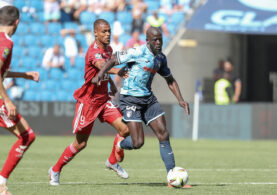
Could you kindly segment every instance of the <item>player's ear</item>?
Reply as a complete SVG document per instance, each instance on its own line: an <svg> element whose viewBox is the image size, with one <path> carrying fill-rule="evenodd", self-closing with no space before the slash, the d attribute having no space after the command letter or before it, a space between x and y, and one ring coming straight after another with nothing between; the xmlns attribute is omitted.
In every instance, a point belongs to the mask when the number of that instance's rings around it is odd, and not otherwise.
<svg viewBox="0 0 277 195"><path fill-rule="evenodd" d="M19 19L17 19L14 23L15 26L18 26L19 22Z"/></svg>

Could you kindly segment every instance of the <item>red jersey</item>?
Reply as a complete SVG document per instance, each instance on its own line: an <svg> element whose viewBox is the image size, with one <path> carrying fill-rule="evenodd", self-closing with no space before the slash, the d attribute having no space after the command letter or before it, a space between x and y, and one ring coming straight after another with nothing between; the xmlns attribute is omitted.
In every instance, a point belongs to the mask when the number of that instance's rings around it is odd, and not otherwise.
<svg viewBox="0 0 277 195"><path fill-rule="evenodd" d="M5 33L4 32L0 32L0 59L3 63L3 66L0 71L3 78L4 73L9 69L11 61L12 55L13 42L9 36Z"/></svg>
<svg viewBox="0 0 277 195"><path fill-rule="evenodd" d="M85 57L85 82L81 88L77 89L74 93L74 98L81 103L90 104L92 103L101 104L105 103L110 99L108 93L108 81L109 77L108 73L105 77L105 80L102 81L100 86L97 86L91 83L92 78L98 74L99 70L94 64L98 61L108 61L111 57L113 52L111 47L109 46L105 49L103 49L99 48L96 42L93 42L90 47L89 47Z"/></svg>

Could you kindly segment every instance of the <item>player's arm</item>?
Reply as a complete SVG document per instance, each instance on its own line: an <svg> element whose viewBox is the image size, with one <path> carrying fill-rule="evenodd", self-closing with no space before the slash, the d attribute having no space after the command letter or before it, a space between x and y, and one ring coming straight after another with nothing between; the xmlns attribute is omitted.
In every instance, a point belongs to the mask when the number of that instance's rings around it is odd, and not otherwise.
<svg viewBox="0 0 277 195"><path fill-rule="evenodd" d="M235 86L235 90L233 100L236 104L238 102L241 94L242 86L240 79L237 79L234 84Z"/></svg>
<svg viewBox="0 0 277 195"><path fill-rule="evenodd" d="M17 115L17 111L16 107L12 102L7 93L4 87L3 82L2 82L4 78L3 79L2 74L0 74L0 94L2 97L4 101L6 107L8 111L8 117L11 119L15 119L16 115ZM0 70L2 69L3 65L4 64L2 60L0 60Z"/></svg>
<svg viewBox="0 0 277 195"><path fill-rule="evenodd" d="M32 71L30 72L12 72L8 71L6 74L7 79L8 77L13 78L22 78L30 80L33 80L37 82L39 81L39 73L37 72Z"/></svg>
<svg viewBox="0 0 277 195"><path fill-rule="evenodd" d="M92 79L92 83L99 85L100 85L100 83L103 78L104 74L110 70L114 69L112 67L119 64L118 60L116 55L112 55L111 59L105 63L104 63L103 67L100 68L100 70L96 76ZM120 69L119 69L116 74L118 73Z"/></svg>
<svg viewBox="0 0 277 195"><path fill-rule="evenodd" d="M177 99L179 103L179 105L185 109L187 114L189 115L190 113L189 104L185 101L184 100L181 93L177 82L172 75L168 75L170 76L164 77L170 89Z"/></svg>
<svg viewBox="0 0 277 195"><path fill-rule="evenodd" d="M96 67L100 70L104 67L105 63L105 61L103 60L99 60L101 61L97 61L95 64ZM121 70L118 68L113 68L109 69L107 73L112 74L119 74L117 73Z"/></svg>
<svg viewBox="0 0 277 195"><path fill-rule="evenodd" d="M109 77L109 81L110 85L111 95L114 96L117 92L117 88L114 82L111 78L112 77Z"/></svg>

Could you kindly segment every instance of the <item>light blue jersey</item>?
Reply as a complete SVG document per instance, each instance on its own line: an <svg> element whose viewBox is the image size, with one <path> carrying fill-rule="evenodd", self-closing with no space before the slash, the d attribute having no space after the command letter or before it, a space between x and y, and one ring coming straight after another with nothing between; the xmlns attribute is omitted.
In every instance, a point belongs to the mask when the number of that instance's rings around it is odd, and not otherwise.
<svg viewBox="0 0 277 195"><path fill-rule="evenodd" d="M161 53L155 56L153 54L148 48L146 44L141 46L133 48L117 53L117 57L120 64L127 63L129 71L129 78L125 79L120 94L134 96L139 97L151 95L151 85L155 74L158 72L161 76L166 77L170 76L171 74L170 70L167 65L167 60L165 55Z"/></svg>

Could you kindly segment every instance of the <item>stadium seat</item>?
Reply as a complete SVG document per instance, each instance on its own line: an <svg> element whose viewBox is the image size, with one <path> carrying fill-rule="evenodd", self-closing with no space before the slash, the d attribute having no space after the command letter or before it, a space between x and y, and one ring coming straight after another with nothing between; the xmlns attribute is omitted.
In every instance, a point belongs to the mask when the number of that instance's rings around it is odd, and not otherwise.
<svg viewBox="0 0 277 195"><path fill-rule="evenodd" d="M81 34L77 34L76 36L76 40L79 41L82 47L87 47L88 46L87 41L85 35Z"/></svg>
<svg viewBox="0 0 277 195"><path fill-rule="evenodd" d="M65 91L59 90L61 91L59 91L55 94L56 96L56 100L59 101L68 101L70 97L71 96L73 95Z"/></svg>
<svg viewBox="0 0 277 195"><path fill-rule="evenodd" d="M45 25L41 23L37 22L35 23L31 23L30 26L30 31L32 34L41 35L39 34L44 34L45 32Z"/></svg>
<svg viewBox="0 0 277 195"><path fill-rule="evenodd" d="M165 22L168 22L168 15L165 13L160 13L158 14L159 16L164 18Z"/></svg>
<svg viewBox="0 0 277 195"><path fill-rule="evenodd" d="M168 26L168 31L169 31L171 35L175 35L177 30L176 28L179 27L174 24L172 23L171 22Z"/></svg>
<svg viewBox="0 0 277 195"><path fill-rule="evenodd" d="M55 94L51 91L44 90L39 93L38 94L38 99L41 101L53 101L57 98L55 98Z"/></svg>
<svg viewBox="0 0 277 195"><path fill-rule="evenodd" d="M14 4L17 8L21 10L23 6L24 8L25 5L25 1L21 0L15 0L14 3Z"/></svg>
<svg viewBox="0 0 277 195"><path fill-rule="evenodd" d="M44 7L43 2L42 0L31 0L29 6L35 8L37 12L38 11L43 11L43 5Z"/></svg>
<svg viewBox="0 0 277 195"><path fill-rule="evenodd" d="M158 10L160 6L160 2L158 1L146 1L145 4L146 2L148 11L152 12Z"/></svg>
<svg viewBox="0 0 277 195"><path fill-rule="evenodd" d="M41 88L40 83L35 82L35 81L28 80L25 82L25 86L27 90L39 91Z"/></svg>
<svg viewBox="0 0 277 195"><path fill-rule="evenodd" d="M72 88L74 88L75 82L74 82L70 80L65 80L63 81L62 81L61 85L61 89L65 91L72 91Z"/></svg>
<svg viewBox="0 0 277 195"><path fill-rule="evenodd" d="M118 12L117 15L117 20L121 22L121 24L127 25L126 24L126 23L131 24L133 16L132 18L132 16L131 12L123 11L125 12Z"/></svg>
<svg viewBox="0 0 277 195"><path fill-rule="evenodd" d="M24 56L25 56L25 48L20 46L16 46L16 44L13 48L13 56L16 58L20 58Z"/></svg>
<svg viewBox="0 0 277 195"><path fill-rule="evenodd" d="M85 58L83 57L76 57L75 62L75 67L81 70L84 70L85 66Z"/></svg>
<svg viewBox="0 0 277 195"><path fill-rule="evenodd" d="M80 20L81 24L88 25L92 26L94 22L96 19L96 15L94 13L86 11L82 12L81 12L80 16Z"/></svg>
<svg viewBox="0 0 277 195"><path fill-rule="evenodd" d="M13 57L12 59L11 66L11 70L14 71L16 71L19 67L20 69L21 64L21 60L19 58Z"/></svg>
<svg viewBox="0 0 277 195"><path fill-rule="evenodd" d="M27 34L29 31L29 25L23 22L20 22L18 25L17 29L16 34L23 35Z"/></svg>
<svg viewBox="0 0 277 195"><path fill-rule="evenodd" d="M38 71L40 75L40 81L44 81L48 80L48 71L43 68L39 68L35 70Z"/></svg>
<svg viewBox="0 0 277 195"><path fill-rule="evenodd" d="M36 36L31 34L26 34L28 35L24 36L24 45L28 47L31 46L35 46L39 45L39 37Z"/></svg>
<svg viewBox="0 0 277 195"><path fill-rule="evenodd" d="M110 24L113 24L115 17L114 13L112 12L102 12L99 16L99 18L107 20Z"/></svg>
<svg viewBox="0 0 277 195"><path fill-rule="evenodd" d="M44 22L45 21L44 18L44 12L42 11L38 12L36 12L37 16L37 21L40 22Z"/></svg>
<svg viewBox="0 0 277 195"><path fill-rule="evenodd" d="M28 57L29 56L33 58L42 58L42 49L40 47L36 46L29 46L27 49L28 53Z"/></svg>
<svg viewBox="0 0 277 195"><path fill-rule="evenodd" d="M35 21L34 17L29 13L23 12L21 12L20 18L22 22L26 22L30 23Z"/></svg>
<svg viewBox="0 0 277 195"><path fill-rule="evenodd" d="M47 32L52 35L57 35L61 32L60 31L62 28L61 24L52 22L53 23L48 23L47 28Z"/></svg>
<svg viewBox="0 0 277 195"><path fill-rule="evenodd" d="M24 57L22 60L22 67L23 67L27 69L35 69L37 65L35 60L33 58L29 57Z"/></svg>
<svg viewBox="0 0 277 195"><path fill-rule="evenodd" d="M41 87L44 88L49 91L56 92L59 88L59 84L61 83L53 80L48 80L44 82L44 86Z"/></svg>
<svg viewBox="0 0 277 195"><path fill-rule="evenodd" d="M16 84L21 87L25 90L26 88L26 81L28 81L22 78L17 78L16 80ZM16 71L16 70L15 69L15 71Z"/></svg>
<svg viewBox="0 0 277 195"><path fill-rule="evenodd" d="M84 72L76 68L73 68L73 67L67 71L67 78L73 81L77 81L82 79L84 75Z"/></svg>
<svg viewBox="0 0 277 195"><path fill-rule="evenodd" d="M49 71L50 75L49 73L50 79L58 80L62 81L64 77L64 71L59 68L51 68Z"/></svg>
<svg viewBox="0 0 277 195"><path fill-rule="evenodd" d="M75 29L77 34L79 31L79 27L77 23L73 22L65 22L63 25L64 28L67 29Z"/></svg>
<svg viewBox="0 0 277 195"><path fill-rule="evenodd" d="M30 90L26 90L24 91L23 100L28 101L38 101L39 100L38 93L35 91L28 89Z"/></svg>
<svg viewBox="0 0 277 195"><path fill-rule="evenodd" d="M176 12L171 15L171 20L170 18L171 23L176 25L181 23L182 22L186 21L185 20L185 14L182 12Z"/></svg>
<svg viewBox="0 0 277 195"><path fill-rule="evenodd" d="M40 44L43 46L48 48L53 46L54 45L54 41L52 36L48 35L44 35L40 37Z"/></svg>
<svg viewBox="0 0 277 195"><path fill-rule="evenodd" d="M120 36L120 42L122 42L125 46L127 42L127 41L132 37L128 34L124 34Z"/></svg>

